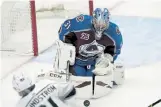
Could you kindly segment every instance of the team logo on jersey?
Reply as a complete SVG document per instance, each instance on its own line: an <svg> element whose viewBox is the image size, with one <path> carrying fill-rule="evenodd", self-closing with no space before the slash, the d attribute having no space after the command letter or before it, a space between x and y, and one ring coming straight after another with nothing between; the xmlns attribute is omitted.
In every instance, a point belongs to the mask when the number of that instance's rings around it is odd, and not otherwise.
<svg viewBox="0 0 161 107"><path fill-rule="evenodd" d="M80 15L76 17L76 21L78 22L82 22L84 20L84 16L82 15Z"/></svg>
<svg viewBox="0 0 161 107"><path fill-rule="evenodd" d="M90 40L89 39L90 34L86 33L83 32L81 35L80 39L86 40Z"/></svg>
<svg viewBox="0 0 161 107"><path fill-rule="evenodd" d="M103 52L105 48L106 47L102 45L97 43L95 39L92 43L88 44L81 45L79 48L79 54L85 57L93 57Z"/></svg>
<svg viewBox="0 0 161 107"><path fill-rule="evenodd" d="M119 36L121 33L118 27L116 27L116 32Z"/></svg>

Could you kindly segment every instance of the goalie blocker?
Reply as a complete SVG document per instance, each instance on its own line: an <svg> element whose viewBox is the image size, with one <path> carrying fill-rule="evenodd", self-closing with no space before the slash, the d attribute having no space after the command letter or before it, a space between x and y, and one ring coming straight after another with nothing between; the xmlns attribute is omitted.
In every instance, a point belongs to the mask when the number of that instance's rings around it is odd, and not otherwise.
<svg viewBox="0 0 161 107"><path fill-rule="evenodd" d="M75 95L79 98L96 98L101 97L106 95L110 92L113 87L113 85L119 85L123 83L124 77L124 66L121 64L114 64L114 70L113 70L106 75L99 76L97 75L93 77L83 77L71 75L69 72L69 65L74 65L75 59L75 47L69 44L63 43L62 41L58 40L56 43L57 50L54 62L54 71L52 71L48 74L45 77L56 80L55 79L57 78L57 81L71 81L74 85L76 87L77 95ZM86 92L86 94L83 93Z"/></svg>

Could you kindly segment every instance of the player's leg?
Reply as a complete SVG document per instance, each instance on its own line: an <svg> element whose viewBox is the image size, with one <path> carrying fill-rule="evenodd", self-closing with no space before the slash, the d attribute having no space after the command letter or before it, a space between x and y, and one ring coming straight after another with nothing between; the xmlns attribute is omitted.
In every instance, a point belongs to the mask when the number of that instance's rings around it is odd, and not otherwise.
<svg viewBox="0 0 161 107"><path fill-rule="evenodd" d="M86 72L86 76L93 76L93 74L92 70L94 69L94 65L87 65L86 67L87 71Z"/></svg>
<svg viewBox="0 0 161 107"><path fill-rule="evenodd" d="M94 65L80 66L75 64L74 66L70 67L70 71L73 75L78 76L93 76L93 74L92 70L94 69Z"/></svg>
<svg viewBox="0 0 161 107"><path fill-rule="evenodd" d="M75 65L70 67L70 71L73 75L78 76L86 76L86 70L84 66L80 66L75 64Z"/></svg>

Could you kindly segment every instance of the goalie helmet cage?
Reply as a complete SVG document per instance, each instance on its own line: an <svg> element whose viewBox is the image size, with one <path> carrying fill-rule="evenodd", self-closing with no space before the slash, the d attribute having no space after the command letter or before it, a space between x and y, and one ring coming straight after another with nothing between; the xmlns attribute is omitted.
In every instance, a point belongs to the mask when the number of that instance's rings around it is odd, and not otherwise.
<svg viewBox="0 0 161 107"><path fill-rule="evenodd" d="M36 13L37 13L35 0L20 1L16 0L18 1L4 1L3 5L1 5L1 46L1 51L10 52L16 53L25 54L33 53L34 56L37 56L39 52L38 47L39 43L38 42L39 35L37 35L37 17ZM86 0L89 6L89 10L88 11L90 15L92 15L93 7L93 0ZM26 33L26 29L28 30ZM27 48L30 47L30 49Z"/></svg>

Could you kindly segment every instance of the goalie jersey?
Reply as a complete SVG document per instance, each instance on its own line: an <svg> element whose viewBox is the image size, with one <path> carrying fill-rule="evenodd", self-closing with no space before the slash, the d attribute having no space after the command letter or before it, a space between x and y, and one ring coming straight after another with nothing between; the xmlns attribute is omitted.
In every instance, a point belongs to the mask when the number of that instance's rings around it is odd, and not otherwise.
<svg viewBox="0 0 161 107"><path fill-rule="evenodd" d="M66 20L61 26L59 30L59 39L66 43L70 43L74 45L76 48L76 59L75 63L78 65L82 65L84 66L89 65L93 65L95 64L95 60L98 54L102 53L102 52L111 54L114 58L114 61L120 53L121 51L122 44L123 44L121 32L119 30L118 26L115 24L111 22L110 21L109 28L105 30L102 34L102 38L100 40L96 40L95 37L95 31L93 27L92 20L92 16L86 15L80 15L76 17L75 18Z"/></svg>

